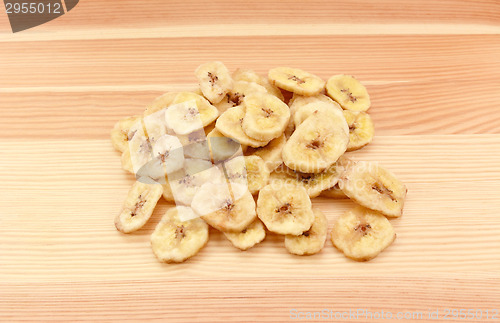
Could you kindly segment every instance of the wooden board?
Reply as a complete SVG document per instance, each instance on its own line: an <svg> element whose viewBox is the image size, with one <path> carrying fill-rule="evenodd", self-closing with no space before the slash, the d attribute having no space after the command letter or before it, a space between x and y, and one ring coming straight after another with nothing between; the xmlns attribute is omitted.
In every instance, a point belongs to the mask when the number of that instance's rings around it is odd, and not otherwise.
<svg viewBox="0 0 500 323"><path fill-rule="evenodd" d="M454 0L368 1L209 1L82 1L70 13L44 25L12 35L5 13L0 14L0 243L0 321L64 320L113 321L132 320L278 322L298 319L298 313L328 310L332 313L362 310L407 315L428 320L437 309L442 320L447 309L469 309L489 311L490 321L500 320L500 315L491 318L492 309L500 310L500 7L498 0L471 2ZM358 263L346 259L328 242L321 254L304 258L287 254L280 236L270 234L262 244L244 253L237 250L219 233L212 229L209 244L194 258L180 265L158 264L149 247L149 236L169 204L162 201L147 226L135 234L123 235L114 230L113 220L134 178L120 169L119 154L112 149L108 132L120 117L140 113L146 104L165 91L196 87L193 71L200 63L214 59L223 60L229 68L246 67L262 73L278 65L298 66L325 78L336 73L353 73L366 84L372 98L371 114L376 124L376 138L370 146L351 155L357 159L378 161L392 170L407 184L409 191L403 218L392 220L398 235L394 244L372 262ZM313 200L327 214L330 225L343 212L354 205L351 201ZM357 321L377 321L374 317L360 315ZM335 322L335 317L321 317Z"/></svg>

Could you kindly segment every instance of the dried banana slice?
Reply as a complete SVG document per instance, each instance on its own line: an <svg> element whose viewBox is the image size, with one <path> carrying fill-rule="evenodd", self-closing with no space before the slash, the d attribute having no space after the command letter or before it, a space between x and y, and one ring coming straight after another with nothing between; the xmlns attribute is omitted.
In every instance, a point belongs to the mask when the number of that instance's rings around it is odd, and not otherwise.
<svg viewBox="0 0 500 323"><path fill-rule="evenodd" d="M147 107L144 113L144 117L150 115L167 108L171 105L179 92L168 92L158 97L149 105Z"/></svg>
<svg viewBox="0 0 500 323"><path fill-rule="evenodd" d="M193 199L191 206L195 212L201 216L209 225L221 231L228 232L240 232L256 219L255 202L252 196L246 187L232 184L230 190L227 183L205 183L196 194Z"/></svg>
<svg viewBox="0 0 500 323"><path fill-rule="evenodd" d="M350 134L349 135L349 143L346 151L351 151L359 149L365 146L371 142L373 138L374 134L374 126L371 117L365 112L358 112L354 111L344 110L343 113L349 127Z"/></svg>
<svg viewBox="0 0 500 323"><path fill-rule="evenodd" d="M266 234L264 226L261 221L257 219L253 222L241 232L223 232L226 238L231 242L233 246L239 249L244 251L249 249L264 240Z"/></svg>
<svg viewBox="0 0 500 323"><path fill-rule="evenodd" d="M184 169L168 174L168 179L176 204L185 205L191 205L193 198L205 183L212 182L218 183L225 182L224 176L218 167L215 167L210 161L199 159L186 159L184 163Z"/></svg>
<svg viewBox="0 0 500 323"><path fill-rule="evenodd" d="M271 183L260 190L257 202L257 214L260 219L270 231L280 234L284 234L299 235L308 230L314 220L314 215L311 206L311 201L306 191L303 187L292 185L285 187L275 187Z"/></svg>
<svg viewBox="0 0 500 323"><path fill-rule="evenodd" d="M254 71L249 69L243 69L239 68L233 72L232 77L234 81L240 81L251 82L255 83L260 84L262 77Z"/></svg>
<svg viewBox="0 0 500 323"><path fill-rule="evenodd" d="M209 147L211 159L214 163L218 163L223 162L230 159L230 158L243 155L243 148L241 144L233 139L226 137L215 128L207 135L207 139Z"/></svg>
<svg viewBox="0 0 500 323"><path fill-rule="evenodd" d="M130 117L127 117L117 122L111 132L111 141L114 147L117 151L124 152L128 147L128 141L135 135L135 131L130 131L133 125L140 120L140 116L134 116Z"/></svg>
<svg viewBox="0 0 500 323"><path fill-rule="evenodd" d="M339 183L340 187L347 196L363 206L380 212L388 217L401 217L407 192L406 186L391 172L376 163L364 162L360 161L348 167L342 176Z"/></svg>
<svg viewBox="0 0 500 323"><path fill-rule="evenodd" d="M226 137L230 138L238 142L243 145L254 147L261 147L267 145L268 141L257 140L250 137L245 133L242 127L243 120L245 115L245 109L241 106L235 106L237 107L230 108L219 117L216 122L216 129Z"/></svg>
<svg viewBox="0 0 500 323"><path fill-rule="evenodd" d="M183 145L184 155L187 158L210 160L210 155L208 142L207 137L205 133L205 129L201 129L191 133L187 135L177 135L182 145Z"/></svg>
<svg viewBox="0 0 500 323"><path fill-rule="evenodd" d="M342 169L336 163L320 173L302 173L294 171L283 165L270 174L270 182L275 187L285 187L289 185L297 185L305 188L310 198L318 197L322 191L335 185L338 181L342 173Z"/></svg>
<svg viewBox="0 0 500 323"><path fill-rule="evenodd" d="M261 76L252 70L244 69L237 69L232 76L234 81L244 81L257 84L262 86L266 89L268 93L273 95L280 99L280 100L284 101L283 95L279 89L275 86L270 83L268 79Z"/></svg>
<svg viewBox="0 0 500 323"><path fill-rule="evenodd" d="M318 94L314 96L303 96L295 94L294 94L290 100L289 103L291 115L293 116L295 112L299 108L305 105L312 103L316 103L320 102L332 104L338 109L342 109L338 103L337 103L329 97L323 94Z"/></svg>
<svg viewBox="0 0 500 323"><path fill-rule="evenodd" d="M291 254L302 255L312 255L321 251L324 246L326 240L328 228L328 222L326 217L320 209L313 208L314 220L310 229L298 236L290 235L285 235L285 247Z"/></svg>
<svg viewBox="0 0 500 323"><path fill-rule="evenodd" d="M172 173L182 168L184 163L184 156L183 147L179 139L175 136L165 134L156 140L153 147L153 157L160 161L166 173Z"/></svg>
<svg viewBox="0 0 500 323"><path fill-rule="evenodd" d="M131 173L135 174L145 165L153 159L152 154L152 145L143 128L142 122L138 121L131 128L130 133L134 133L133 137L128 141L128 146L122 154L121 158L122 168L127 171Z"/></svg>
<svg viewBox="0 0 500 323"><path fill-rule="evenodd" d="M155 255L160 261L168 263L177 263L182 262L195 255L206 245L209 235L208 225L201 218L195 218L187 220L183 220L183 216L187 214L194 214L192 210L188 207L182 206L178 206L169 209L162 218L156 227L151 237L151 243L152 249Z"/></svg>
<svg viewBox="0 0 500 323"><path fill-rule="evenodd" d="M261 188L268 184L270 173L261 157L255 156L238 156L224 163L224 169L227 177L230 182L239 183L243 185L248 185L248 189L251 194L257 194Z"/></svg>
<svg viewBox="0 0 500 323"><path fill-rule="evenodd" d="M325 190L321 192L320 196L323 197L337 199L346 199L348 198L345 194L340 188L338 183L332 187Z"/></svg>
<svg viewBox="0 0 500 323"><path fill-rule="evenodd" d="M354 111L364 111L368 110L371 104L369 95L364 85L363 85L356 79L352 76L348 75L334 75L326 82L326 91L328 96L329 96L341 105L343 109Z"/></svg>
<svg viewBox="0 0 500 323"><path fill-rule="evenodd" d="M337 116L332 113L321 114L316 111L301 124L297 128L285 145L282 154L283 162L290 168L296 171L307 173L312 173L321 172L335 163L338 159L346 150L349 138L348 133L348 126L343 116Z"/></svg>
<svg viewBox="0 0 500 323"><path fill-rule="evenodd" d="M386 217L377 212L359 206L348 211L338 218L335 223L331 235L331 239L334 246L344 253L347 257L357 261L366 261L374 258L395 240L396 234L393 227Z"/></svg>
<svg viewBox="0 0 500 323"><path fill-rule="evenodd" d="M335 115L336 118L343 118L345 119L341 108L336 108L336 104L330 103L320 102L311 103L300 107L295 111L293 118L295 127L297 127L317 110L320 115L324 115L328 113ZM346 127L345 130L349 130Z"/></svg>
<svg viewBox="0 0 500 323"><path fill-rule="evenodd" d="M270 141L267 145L263 147L255 148L250 147L245 151L245 155L249 156L253 155L261 157L264 161L267 168L271 173L282 164L282 159L281 154L286 141L285 135L281 135L281 136L277 138Z"/></svg>
<svg viewBox="0 0 500 323"><path fill-rule="evenodd" d="M171 189L170 184L167 179L166 183L162 184L163 190L163 196L166 201L171 203L175 203L175 197L174 199L173 193Z"/></svg>
<svg viewBox="0 0 500 323"><path fill-rule="evenodd" d="M274 96L269 94L259 93L245 96L244 101L245 113L242 125L243 130L247 136L248 136L259 141L264 141L268 142L282 135L288 123L290 116L290 112L288 106L283 102Z"/></svg>
<svg viewBox="0 0 500 323"><path fill-rule="evenodd" d="M223 99L227 92L229 92L233 85L233 81L227 68L221 61L216 61L210 62L201 65L196 69L195 74L200 86L200 88L204 96L211 102L215 104L219 102Z"/></svg>
<svg viewBox="0 0 500 323"><path fill-rule="evenodd" d="M202 128L213 122L219 115L217 108L203 97L195 93L189 92L179 92L175 98L169 108L165 110L165 115L167 126L178 134L185 135Z"/></svg>
<svg viewBox="0 0 500 323"><path fill-rule="evenodd" d="M163 189L161 185L157 184L154 185L146 184L136 181L129 191L121 212L115 219L115 225L118 231L125 233L130 233L136 231L144 226L151 216L158 201L162 195Z"/></svg>
<svg viewBox="0 0 500 323"><path fill-rule="evenodd" d="M317 76L296 68L280 67L269 70L268 76L271 83L278 87L297 94L307 96L312 96L321 92L325 86L325 82Z"/></svg>
<svg viewBox="0 0 500 323"><path fill-rule="evenodd" d="M225 112L228 109L233 107L242 105L244 100L245 96L254 93L267 93L266 88L256 83L252 82L240 81L236 81L231 90L225 95L224 99L215 105L221 114Z"/></svg>

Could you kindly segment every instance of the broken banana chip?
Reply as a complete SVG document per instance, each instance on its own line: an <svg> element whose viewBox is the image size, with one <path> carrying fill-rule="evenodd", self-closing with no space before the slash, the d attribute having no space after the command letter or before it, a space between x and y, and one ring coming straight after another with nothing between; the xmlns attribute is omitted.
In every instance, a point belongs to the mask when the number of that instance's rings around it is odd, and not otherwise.
<svg viewBox="0 0 500 323"><path fill-rule="evenodd" d="M331 239L334 246L344 253L347 257L357 261L366 261L374 258L395 240L396 234L393 227L386 217L379 213L365 208L361 206L355 208L346 212L337 219L331 233Z"/></svg>
<svg viewBox="0 0 500 323"><path fill-rule="evenodd" d="M125 233L130 233L138 230L144 226L151 216L158 201L162 195L163 189L161 185L157 184L154 185L146 184L136 181L129 191L121 212L115 219L115 225L118 231Z"/></svg>
<svg viewBox="0 0 500 323"><path fill-rule="evenodd" d="M283 102L274 96L269 94L260 94L245 95L244 102L245 112L242 124L243 131L248 136L259 141L264 141L268 142L282 135L288 123L290 116L290 112L288 106Z"/></svg>
<svg viewBox="0 0 500 323"><path fill-rule="evenodd" d="M346 151L353 151L361 148L365 146L371 142L373 138L374 134L374 126L371 117L365 112L358 112L354 111L344 110L343 113L349 127L349 143Z"/></svg>
<svg viewBox="0 0 500 323"><path fill-rule="evenodd" d="M340 104L344 110L359 111L364 111L368 110L371 104L370 98L366 89L359 81L352 76L348 75L334 75L326 82L326 89L327 95Z"/></svg>
<svg viewBox="0 0 500 323"><path fill-rule="evenodd" d="M366 208L372 209L380 212L388 217L400 217L402 213L407 192L406 186L391 172L376 163L360 161L349 166L342 176L339 182L339 186L347 196Z"/></svg>
<svg viewBox="0 0 500 323"><path fill-rule="evenodd" d="M303 187L292 185L285 187L275 187L271 183L260 190L257 202L257 213L260 220L264 223L268 230L280 234L299 235L310 228L314 219L314 215L311 206L311 201L306 191Z"/></svg>
<svg viewBox="0 0 500 323"><path fill-rule="evenodd" d="M200 86L201 92L212 104L219 103L230 90L233 84L233 81L229 71L223 63L219 61L213 61L215 62L210 62L200 65L195 72L197 78Z"/></svg>
<svg viewBox="0 0 500 323"><path fill-rule="evenodd" d="M298 95L311 96L318 94L324 89L325 83L322 79L317 76L296 68L280 67L269 70L268 76L271 83L280 88L298 94Z"/></svg>
<svg viewBox="0 0 500 323"><path fill-rule="evenodd" d="M321 172L336 162L346 151L349 139L348 132L348 126L343 116L338 116L332 113L321 114L316 111L298 126L283 148L282 157L286 166L296 171L307 173L312 173Z"/></svg>
<svg viewBox="0 0 500 323"><path fill-rule="evenodd" d="M277 138L270 141L266 146L255 148L250 147L245 151L245 155L249 156L253 155L261 157L264 161L267 168L270 172L274 171L277 168L282 164L282 159L281 154L286 141L285 135L281 135L281 136Z"/></svg>
<svg viewBox="0 0 500 323"><path fill-rule="evenodd" d="M298 236L292 235L285 235L285 247L291 254L300 255L312 255L320 252L323 248L326 240L328 228L328 222L326 217L321 210L315 208L313 209L314 217L314 221L309 229Z"/></svg>
<svg viewBox="0 0 500 323"><path fill-rule="evenodd" d="M151 237L151 243L152 249L155 255L161 262L172 263L180 263L195 255L206 245L209 235L208 225L201 219L196 217L194 213L189 207L183 206L178 206L169 209L165 214L157 225ZM185 221L183 217L187 218Z"/></svg>
<svg viewBox="0 0 500 323"><path fill-rule="evenodd" d="M261 221L257 219L241 232L223 232L224 236L231 242L233 246L239 249L244 251L249 249L264 240L266 234L264 226Z"/></svg>

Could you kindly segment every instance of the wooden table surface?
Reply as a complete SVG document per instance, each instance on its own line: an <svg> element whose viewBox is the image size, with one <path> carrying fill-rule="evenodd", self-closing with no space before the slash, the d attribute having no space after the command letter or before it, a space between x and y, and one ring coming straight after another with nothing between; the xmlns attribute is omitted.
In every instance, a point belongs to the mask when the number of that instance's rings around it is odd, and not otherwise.
<svg viewBox="0 0 500 323"><path fill-rule="evenodd" d="M0 17L0 320L79 320L102 321L110 320L227 321L293 321L298 312L329 310L335 312L363 310L375 312L407 313L422 312L424 318L437 309L441 319L447 309L500 310L500 1L417 0L342 1L175 1L87 0L59 19L13 35L4 11ZM380 161L408 184L409 192L403 218L392 220L399 238L375 260L363 264L348 260L328 242L320 254L308 257L292 256L285 251L282 237L270 234L263 243L245 253L237 250L220 234L212 230L209 244L193 259L178 265L159 264L150 250L149 235L169 205L162 201L144 230L126 236L115 231L113 221L134 178L120 169L119 154L111 146L108 133L119 118L141 112L147 103L165 91L192 88L196 83L193 72L200 63L215 59L223 61L232 70L243 66L264 74L275 65L300 67L324 78L340 73L354 74L368 87L377 134L371 146L353 154L357 159ZM327 214L330 224L354 203L316 198L313 202ZM361 315L357 321L370 321ZM500 320L500 313L489 321Z"/></svg>

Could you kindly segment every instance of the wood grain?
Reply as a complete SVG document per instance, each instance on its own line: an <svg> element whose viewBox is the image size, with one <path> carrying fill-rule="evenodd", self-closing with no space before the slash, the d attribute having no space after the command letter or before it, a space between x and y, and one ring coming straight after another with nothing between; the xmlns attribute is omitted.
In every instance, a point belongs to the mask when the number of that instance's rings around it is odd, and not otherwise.
<svg viewBox="0 0 500 323"><path fill-rule="evenodd" d="M428 321L429 312L439 310L442 319L445 309L467 307L482 309L498 308L498 294L499 283L497 278L486 275L472 275L461 278L408 276L384 278L367 275L362 278L335 276L326 279L307 277L240 279L196 279L162 278L152 281L138 279L123 281L84 283L53 283L49 285L40 283L5 283L0 285L0 296L4 301L0 303L0 319L10 320L21 318L31 318L41 320L61 320L112 321L118 318L122 320L156 320L167 317L171 321L202 322L279 322L292 321L293 310L307 312L330 310L334 313L364 309L368 312L390 312L396 317L398 313L410 315L406 321ZM358 317L357 322L378 321L367 319L365 314ZM330 318L322 321L348 321ZM447 321L456 322L461 320L448 319Z"/></svg>
<svg viewBox="0 0 500 323"><path fill-rule="evenodd" d="M269 23L296 24L318 24L335 22L348 23L425 23L482 24L498 24L500 8L498 2L493 0L474 1L474 5L464 0L448 0L437 2L430 0L410 0L399 3L392 0L373 1L367 0L353 2L348 0L336 1L332 3L320 0L306 1L289 0L274 2L259 0L250 2L239 0L218 0L201 3L195 0L181 1L177 0L171 1L151 0L146 3L129 0L113 0L104 2L95 0L81 2L68 14L43 26L37 27L38 31L49 32L59 32L62 27L76 30L90 28L94 29L103 28L109 29L120 27L132 29L170 25L179 26L189 24L204 25L245 23L250 24ZM6 21L0 21L0 31L11 31Z"/></svg>
<svg viewBox="0 0 500 323"><path fill-rule="evenodd" d="M448 309L500 309L500 169L500 3L494 0L468 1L461 0L301 1L169 1L82 1L68 15L21 33L11 33L6 16L0 13L0 218L0 321L94 321L159 320L171 322L273 322L294 321L290 311L357 310L422 313L422 321L428 321L429 312ZM355 74L368 88L373 102L370 112L377 128L373 144L350 154L353 159L377 161L396 173L410 188L403 218L391 220L398 235L396 242L375 259L365 264L348 260L328 242L320 254L308 257L290 256L283 247L283 237L270 234L262 244L244 253L234 248L218 231L211 230L209 244L193 259L178 265L159 264L150 250L149 237L159 219L171 205L162 200L149 223L135 234L123 235L116 231L112 223L134 178L120 169L119 155L109 143L109 130L120 117L141 113L145 105L163 92L195 88L194 69L202 62L214 59L223 60L230 69L249 67L264 75L271 66L288 65L303 68L325 78L337 73ZM351 201L316 198L313 203L326 213L331 227L335 218L354 205ZM358 321L381 321L361 316Z"/></svg>

